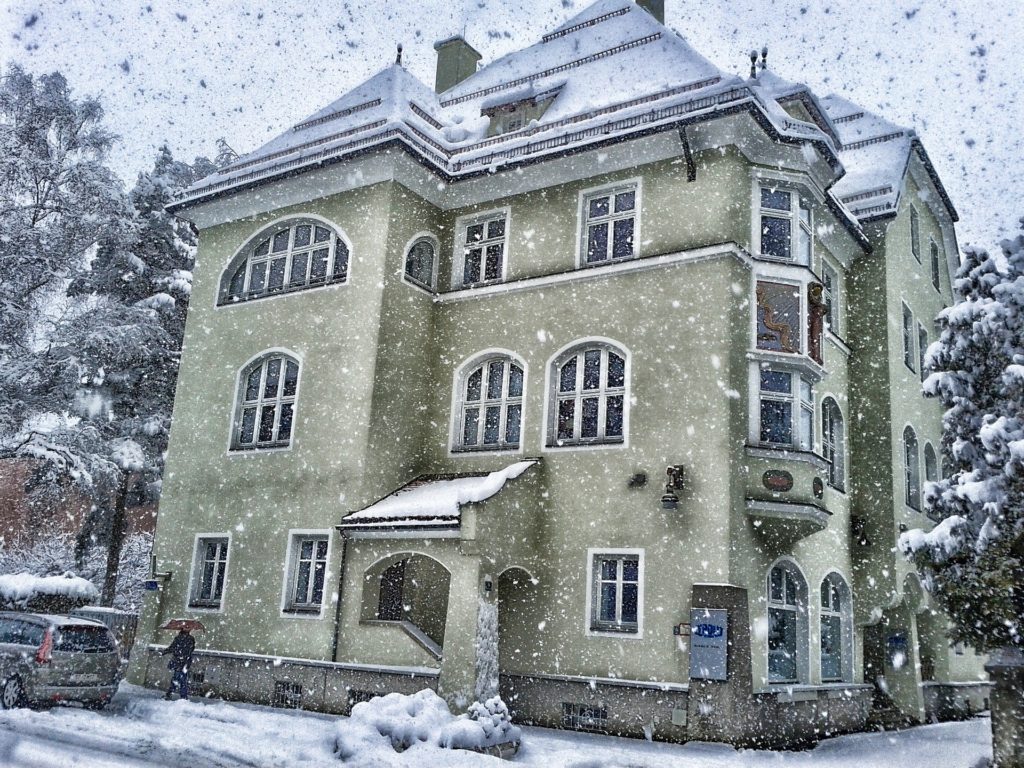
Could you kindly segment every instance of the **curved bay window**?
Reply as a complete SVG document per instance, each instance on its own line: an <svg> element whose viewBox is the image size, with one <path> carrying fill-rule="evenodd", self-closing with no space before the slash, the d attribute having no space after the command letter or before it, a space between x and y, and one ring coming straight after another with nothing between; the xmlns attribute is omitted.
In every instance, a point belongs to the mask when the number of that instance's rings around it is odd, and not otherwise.
<svg viewBox="0 0 1024 768"><path fill-rule="evenodd" d="M256 237L251 245L247 245L222 278L219 304L232 303L347 280L350 251L344 240L328 226L316 222L298 221L282 224Z"/></svg>
<svg viewBox="0 0 1024 768"><path fill-rule="evenodd" d="M789 563L779 563L772 568L769 574L767 587L768 597L768 677L770 682L799 682L804 678L807 616L807 587L806 582L795 566Z"/></svg>
<svg viewBox="0 0 1024 768"><path fill-rule="evenodd" d="M621 350L607 345L589 345L569 351L557 360L554 367L552 422L549 428L549 445L557 446L623 442L625 434L626 376L626 356Z"/></svg>
<svg viewBox="0 0 1024 768"><path fill-rule="evenodd" d="M474 367L470 367L460 380L460 400L455 449L461 451L515 449L520 446L523 398L524 370L520 364L507 356L491 357Z"/></svg>
<svg viewBox="0 0 1024 768"><path fill-rule="evenodd" d="M240 378L239 404L231 448L235 450L248 450L286 447L290 445L295 413L299 366L297 361L284 354L272 354L258 360L244 370Z"/></svg>

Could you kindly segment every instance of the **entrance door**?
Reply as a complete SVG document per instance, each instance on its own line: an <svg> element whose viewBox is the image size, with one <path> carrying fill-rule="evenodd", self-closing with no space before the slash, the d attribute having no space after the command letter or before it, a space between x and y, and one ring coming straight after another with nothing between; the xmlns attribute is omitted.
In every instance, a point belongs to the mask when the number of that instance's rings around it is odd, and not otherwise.
<svg viewBox="0 0 1024 768"><path fill-rule="evenodd" d="M402 560L388 567L381 576L381 580L378 607L378 619L389 621L402 621L405 617L403 602L403 596L406 564L407 560Z"/></svg>

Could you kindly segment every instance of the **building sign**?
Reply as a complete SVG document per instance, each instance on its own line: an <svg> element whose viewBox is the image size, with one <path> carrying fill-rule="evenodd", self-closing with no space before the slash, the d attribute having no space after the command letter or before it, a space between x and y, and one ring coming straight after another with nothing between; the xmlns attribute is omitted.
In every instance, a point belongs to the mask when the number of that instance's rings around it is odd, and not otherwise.
<svg viewBox="0 0 1024 768"><path fill-rule="evenodd" d="M690 618L691 634L689 665L689 675L691 679L719 680L723 681L727 680L728 611L724 609L710 609L699 608L691 610Z"/></svg>

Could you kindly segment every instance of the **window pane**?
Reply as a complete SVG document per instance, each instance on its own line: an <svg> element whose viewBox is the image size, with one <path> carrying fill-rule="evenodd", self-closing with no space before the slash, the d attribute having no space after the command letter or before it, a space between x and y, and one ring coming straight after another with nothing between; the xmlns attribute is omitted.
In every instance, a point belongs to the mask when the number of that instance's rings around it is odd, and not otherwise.
<svg viewBox="0 0 1024 768"><path fill-rule="evenodd" d="M278 390L280 379L281 366L282 360L279 358L275 358L268 361L266 368L267 372L264 389L264 398L273 398L277 397Z"/></svg>
<svg viewBox="0 0 1024 768"><path fill-rule="evenodd" d="M501 398L504 378L504 361L492 361L488 367L488 375L487 398L493 400Z"/></svg>
<svg viewBox="0 0 1024 768"><path fill-rule="evenodd" d="M796 680L796 614L792 611L776 609L769 609L768 614L769 622L768 645L769 650L768 657L769 679L776 680Z"/></svg>
<svg viewBox="0 0 1024 768"><path fill-rule="evenodd" d="M791 391L791 374L784 372L769 370L762 370L760 374L760 389L764 392L777 392L789 394Z"/></svg>
<svg viewBox="0 0 1024 768"><path fill-rule="evenodd" d="M617 578L618 568L618 561L613 559L604 559L600 561L600 578L603 580L614 580Z"/></svg>
<svg viewBox="0 0 1024 768"><path fill-rule="evenodd" d="M407 258L406 267L406 272L409 277L418 282L429 287L432 281L434 254L434 245L429 241L421 240L411 248Z"/></svg>
<svg viewBox="0 0 1024 768"><path fill-rule="evenodd" d="M588 226L588 241L586 257L586 262L589 263L605 260L608 256L608 222L592 225Z"/></svg>
<svg viewBox="0 0 1024 768"><path fill-rule="evenodd" d="M216 564L212 562L205 562L203 568L200 593L200 598L205 599L211 599L213 595L213 587Z"/></svg>
<svg viewBox="0 0 1024 768"><path fill-rule="evenodd" d="M499 243L487 246L486 253L485 280L496 280L501 278L502 268L503 245Z"/></svg>
<svg viewBox="0 0 1024 768"><path fill-rule="evenodd" d="M809 231L801 228L798 235L799 241L799 248L798 252L800 264L809 266L811 262L812 248L812 240Z"/></svg>
<svg viewBox="0 0 1024 768"><path fill-rule="evenodd" d="M623 398L620 394L619 396L611 396L607 398L606 407L606 428L605 433L606 437L621 437L623 434L623 406L624 402Z"/></svg>
<svg viewBox="0 0 1024 768"><path fill-rule="evenodd" d="M317 562L314 566L314 575L312 592L310 600L311 604L317 605L322 604L324 583L325 579L326 567L325 563L321 562Z"/></svg>
<svg viewBox="0 0 1024 768"><path fill-rule="evenodd" d="M573 357L563 365L560 374L559 392L572 392L576 390L577 362L577 358Z"/></svg>
<svg viewBox="0 0 1024 768"><path fill-rule="evenodd" d="M512 364L510 368L508 394L508 396L513 398L522 396L523 390L523 371L519 366Z"/></svg>
<svg viewBox="0 0 1024 768"><path fill-rule="evenodd" d="M260 442L270 442L273 438L273 429L276 412L276 406L264 406L261 413L258 440Z"/></svg>
<svg viewBox="0 0 1024 768"><path fill-rule="evenodd" d="M584 353L583 389L586 391L591 390L596 390L600 388L600 376L601 354L600 350L589 350Z"/></svg>
<svg viewBox="0 0 1024 768"><path fill-rule="evenodd" d="M629 582L634 582L638 581L639 569L639 561L636 559L625 559L623 562L623 580Z"/></svg>
<svg viewBox="0 0 1024 768"><path fill-rule="evenodd" d="M331 237L331 232L327 229L319 226L315 228L315 238L314 242L317 243L328 242Z"/></svg>
<svg viewBox="0 0 1024 768"><path fill-rule="evenodd" d="M253 256L258 257L267 255L269 252L270 244L270 240L269 238L256 246L253 252Z"/></svg>
<svg viewBox="0 0 1024 768"><path fill-rule="evenodd" d="M293 255L293 259L290 272L289 285L301 285L305 283L309 258L309 252L305 252Z"/></svg>
<svg viewBox="0 0 1024 768"><path fill-rule="evenodd" d="M784 576L781 568L777 567L772 569L770 576L770 599L776 601L781 602L783 598L783 586Z"/></svg>
<svg viewBox="0 0 1024 768"><path fill-rule="evenodd" d="M255 429L256 413L256 408L248 408L243 411L242 420L239 438L239 443L246 444L252 443Z"/></svg>
<svg viewBox="0 0 1024 768"><path fill-rule="evenodd" d="M273 242L272 249L274 253L286 251L288 247L289 238L290 234L290 230L284 230L273 235Z"/></svg>
<svg viewBox="0 0 1024 768"><path fill-rule="evenodd" d="M258 399L259 395L259 387L263 368L258 364L249 374L247 380L245 396L245 401L254 401Z"/></svg>
<svg viewBox="0 0 1024 768"><path fill-rule="evenodd" d="M574 400L562 400L558 406L558 418L557 435L558 439L572 439L574 434L574 426L575 404Z"/></svg>
<svg viewBox="0 0 1024 768"><path fill-rule="evenodd" d="M634 218L628 218L619 220L614 222L613 239L612 258L627 258L633 255Z"/></svg>
<svg viewBox="0 0 1024 768"><path fill-rule="evenodd" d="M765 443L792 444L792 408L790 403L772 400L762 399L761 406L760 440Z"/></svg>
<svg viewBox="0 0 1024 768"><path fill-rule="evenodd" d="M809 405L813 402L812 393L812 384L806 379L800 378L800 395L802 402Z"/></svg>
<svg viewBox="0 0 1024 768"><path fill-rule="evenodd" d="M286 265L287 260L284 258L279 258L271 261L269 274L268 285L268 290L280 290L284 284Z"/></svg>
<svg viewBox="0 0 1024 768"><path fill-rule="evenodd" d="M584 398L582 402L582 413L581 438L592 438L597 437L598 431L598 418L599 398Z"/></svg>
<svg viewBox="0 0 1024 768"><path fill-rule="evenodd" d="M489 406L485 412L485 422L483 443L486 445L494 445L498 443L500 431L500 418L501 408L497 406Z"/></svg>
<svg viewBox="0 0 1024 768"><path fill-rule="evenodd" d="M787 573L785 580L785 603L794 607L797 603L796 582L792 576Z"/></svg>
<svg viewBox="0 0 1024 768"><path fill-rule="evenodd" d="M783 190L773 190L762 186L761 191L761 208L791 211L791 193Z"/></svg>
<svg viewBox="0 0 1024 768"><path fill-rule="evenodd" d="M281 405L281 413L277 441L289 441L291 432L293 419L293 404L286 403Z"/></svg>
<svg viewBox="0 0 1024 768"><path fill-rule="evenodd" d="M610 205L608 196L593 198L589 201L588 212L589 218L595 218L608 215Z"/></svg>
<svg viewBox="0 0 1024 768"><path fill-rule="evenodd" d="M479 408L467 408L464 415L463 436L463 445L469 446L473 446L477 444L478 429L479 421Z"/></svg>
<svg viewBox="0 0 1024 768"><path fill-rule="evenodd" d="M466 401L475 402L481 400L482 388L482 383L483 367L474 370L467 380L466 395Z"/></svg>
<svg viewBox="0 0 1024 768"><path fill-rule="evenodd" d="M791 220L762 215L761 220L762 231L761 246L762 255L788 260L791 258Z"/></svg>
<svg viewBox="0 0 1024 768"><path fill-rule="evenodd" d="M293 247L297 248L305 246L310 243L312 232L312 227L309 225L300 225L295 228L294 242Z"/></svg>
<svg viewBox="0 0 1024 768"><path fill-rule="evenodd" d="M246 263L244 261L236 270L231 279L228 291L229 296L234 297L242 296L241 295L244 289L244 284Z"/></svg>
<svg viewBox="0 0 1024 768"><path fill-rule="evenodd" d="M488 239L492 239L504 237L505 231L505 222L504 217L500 219L494 220L488 223L487 228L487 235Z"/></svg>
<svg viewBox="0 0 1024 768"><path fill-rule="evenodd" d="M314 251L312 255L310 273L310 282L315 282L322 281L326 278L327 272L327 265L329 254L328 248L321 248Z"/></svg>
<svg viewBox="0 0 1024 768"><path fill-rule="evenodd" d="M627 583L622 585L622 595L621 618L622 623L628 623L633 624L637 623L638 603L638 585L635 583Z"/></svg>
<svg viewBox="0 0 1024 768"><path fill-rule="evenodd" d="M298 365L294 362L290 360L286 362L283 396L290 397L296 394L297 387Z"/></svg>
<svg viewBox="0 0 1024 768"><path fill-rule="evenodd" d="M348 248L342 240L337 240L335 248L335 256L333 274L336 279L344 279L347 275L347 271L349 256Z"/></svg>
<svg viewBox="0 0 1024 768"><path fill-rule="evenodd" d="M520 441L521 420L522 406L517 404L507 406L506 427L506 433L505 440L508 445L518 445Z"/></svg>
<svg viewBox="0 0 1024 768"><path fill-rule="evenodd" d="M313 540L302 540L300 547L300 559L311 559L313 552Z"/></svg>
<svg viewBox="0 0 1024 768"><path fill-rule="evenodd" d="M608 361L607 386L613 388L624 387L624 359L614 353L608 352Z"/></svg>
<svg viewBox="0 0 1024 768"><path fill-rule="evenodd" d="M311 567L311 563L307 561L300 563L296 575L295 602L300 603L305 603L307 599Z"/></svg>
<svg viewBox="0 0 1024 768"><path fill-rule="evenodd" d="M601 586L601 595L599 617L601 622L616 622L616 601L617 591L615 583L603 583Z"/></svg>
<svg viewBox="0 0 1024 768"><path fill-rule="evenodd" d="M464 284L470 284L480 282L480 275L482 252L480 248L467 250L465 254L463 280Z"/></svg>
<svg viewBox="0 0 1024 768"><path fill-rule="evenodd" d="M226 571L225 561L222 559L217 563L214 588L212 599L219 601L222 595L225 575Z"/></svg>
<svg viewBox="0 0 1024 768"><path fill-rule="evenodd" d="M249 292L254 293L260 293L264 291L266 284L267 261L252 264L250 274Z"/></svg>
<svg viewBox="0 0 1024 768"><path fill-rule="evenodd" d="M484 235L484 223L478 223L467 226L467 231L466 242L476 242L482 240Z"/></svg>
<svg viewBox="0 0 1024 768"><path fill-rule="evenodd" d="M823 616L821 623L821 675L823 680L838 679L842 676L841 643L841 620L839 616Z"/></svg>
<svg viewBox="0 0 1024 768"><path fill-rule="evenodd" d="M614 209L616 213L633 210L635 206L635 191L630 191L619 193L615 196L615 204Z"/></svg>

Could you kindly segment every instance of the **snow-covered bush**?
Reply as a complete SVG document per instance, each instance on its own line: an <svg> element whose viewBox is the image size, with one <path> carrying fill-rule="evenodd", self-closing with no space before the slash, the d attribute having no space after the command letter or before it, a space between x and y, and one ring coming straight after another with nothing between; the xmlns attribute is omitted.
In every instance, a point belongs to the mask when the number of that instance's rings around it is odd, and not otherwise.
<svg viewBox="0 0 1024 768"><path fill-rule="evenodd" d="M457 716L452 714L444 700L429 688L410 695L393 693L354 705L350 718L338 722L335 752L343 760L357 759L384 746L399 751L420 747L479 750L521 740L521 730L511 723L507 707L497 696L484 703L474 703L468 713Z"/></svg>

